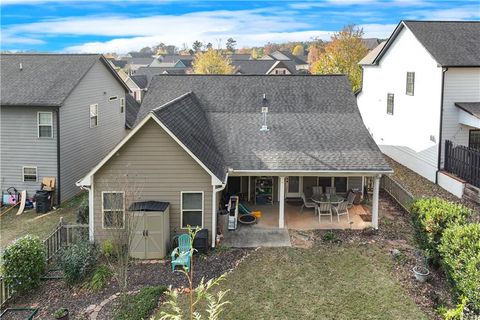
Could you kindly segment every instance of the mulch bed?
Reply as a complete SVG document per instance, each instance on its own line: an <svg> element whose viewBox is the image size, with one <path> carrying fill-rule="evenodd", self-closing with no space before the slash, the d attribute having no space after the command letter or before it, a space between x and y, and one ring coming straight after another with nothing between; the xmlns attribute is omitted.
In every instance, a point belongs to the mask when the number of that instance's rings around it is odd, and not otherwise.
<svg viewBox="0 0 480 320"><path fill-rule="evenodd" d="M70 319L83 319L83 311L92 304L98 304L120 290L114 280L104 289L98 292L93 292L77 287L69 288L63 280L54 279L43 281L41 287L33 292L10 300L5 307L35 307L40 309L34 319L51 319L54 312L62 306L70 310ZM129 284L129 290L137 290L143 287L162 285L176 287L187 287L188 283L184 275L179 272L172 272L169 261L153 261L148 263L140 262L134 263L130 269ZM206 255L199 254L194 256L194 284L198 283L202 277L206 280L215 278L236 267L238 261L248 253L251 249L222 249L213 251ZM110 313L102 318L110 319Z"/></svg>

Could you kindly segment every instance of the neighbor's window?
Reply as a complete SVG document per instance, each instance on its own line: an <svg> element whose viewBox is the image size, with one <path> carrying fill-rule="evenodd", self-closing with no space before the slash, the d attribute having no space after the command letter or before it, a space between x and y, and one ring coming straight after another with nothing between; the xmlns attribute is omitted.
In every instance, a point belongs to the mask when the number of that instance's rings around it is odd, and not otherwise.
<svg viewBox="0 0 480 320"><path fill-rule="evenodd" d="M470 130L469 135L469 147L472 148L479 150L480 150L480 130L472 129L474 130Z"/></svg>
<svg viewBox="0 0 480 320"><path fill-rule="evenodd" d="M187 228L187 226L196 227L196 226L203 227L203 192L181 192L181 228Z"/></svg>
<svg viewBox="0 0 480 320"><path fill-rule="evenodd" d="M25 182L36 182L37 180L37 167L29 166L26 166L22 168L23 180Z"/></svg>
<svg viewBox="0 0 480 320"><path fill-rule="evenodd" d="M124 192L120 191L114 191L110 192L102 192L102 202L103 224L103 228L123 228L125 221L124 198Z"/></svg>
<svg viewBox="0 0 480 320"><path fill-rule="evenodd" d="M120 98L120 112L123 113L124 113L125 105L125 98Z"/></svg>
<svg viewBox="0 0 480 320"><path fill-rule="evenodd" d="M394 94L390 93L388 93L387 98L387 114L393 115L394 111Z"/></svg>
<svg viewBox="0 0 480 320"><path fill-rule="evenodd" d="M412 96L414 95L414 90L415 76L415 72L407 72L406 87L406 94Z"/></svg>
<svg viewBox="0 0 480 320"><path fill-rule="evenodd" d="M38 130L38 137L43 138L52 138L53 136L53 113L51 112L38 112L37 120Z"/></svg>
<svg viewBox="0 0 480 320"><path fill-rule="evenodd" d="M90 105L90 128L92 128L98 126L98 104L94 104Z"/></svg>

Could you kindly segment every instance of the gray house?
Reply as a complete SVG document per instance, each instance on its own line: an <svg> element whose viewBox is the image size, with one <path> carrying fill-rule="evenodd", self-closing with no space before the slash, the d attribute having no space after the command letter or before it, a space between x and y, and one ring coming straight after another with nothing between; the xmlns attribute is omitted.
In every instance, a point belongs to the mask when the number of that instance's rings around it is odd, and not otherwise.
<svg viewBox="0 0 480 320"><path fill-rule="evenodd" d="M92 166L103 158L126 134L126 119L125 94L129 90L102 55L70 54L2 54L0 58L1 70L1 92L0 96L1 128L0 140L1 146L0 186L3 191L10 187L27 191L27 197L32 197L39 188L44 177L56 177L56 199L58 204L80 192L75 184Z"/></svg>
<svg viewBox="0 0 480 320"><path fill-rule="evenodd" d="M188 225L208 228L211 245L215 247L217 230L217 211L222 207L222 192L238 195L253 210L262 210L262 216L255 228L262 226L271 229L351 228L378 227L378 193L380 176L392 172L363 123L347 78L343 75L312 76L226 75L160 75L153 78L137 117L136 125L122 141L76 185L89 189L90 215L90 240L101 241L109 236L108 229L123 227L126 211L136 201L157 201L169 204L170 235L185 232ZM314 190L335 191L335 199L345 198L350 189L361 191L370 182L374 189L370 223L361 219L365 212L361 205L353 205L346 216L323 219L312 210L301 213L301 202L288 200L314 197ZM162 234L150 225L146 225L147 235ZM142 190L140 195L130 191L131 187Z"/></svg>

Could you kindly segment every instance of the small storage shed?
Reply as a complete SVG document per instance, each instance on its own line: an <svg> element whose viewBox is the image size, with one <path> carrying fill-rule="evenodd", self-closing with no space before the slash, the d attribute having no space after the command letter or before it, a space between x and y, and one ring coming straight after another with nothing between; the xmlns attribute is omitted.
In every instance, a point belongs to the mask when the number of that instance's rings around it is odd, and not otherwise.
<svg viewBox="0 0 480 320"><path fill-rule="evenodd" d="M158 259L163 258L168 254L168 250L170 238L169 203L156 201L146 201L142 202L135 202L129 207L129 211L135 216L135 230L132 241L131 248L131 254L132 258L143 259Z"/></svg>

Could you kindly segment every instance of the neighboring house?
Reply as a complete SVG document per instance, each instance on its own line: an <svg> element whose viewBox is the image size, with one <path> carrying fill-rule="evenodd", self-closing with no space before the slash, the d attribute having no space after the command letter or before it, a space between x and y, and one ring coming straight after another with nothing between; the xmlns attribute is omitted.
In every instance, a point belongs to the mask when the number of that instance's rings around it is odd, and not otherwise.
<svg viewBox="0 0 480 320"><path fill-rule="evenodd" d="M62 202L78 193L75 183L82 176L126 135L125 111L125 98L128 88L102 55L72 54L1 54L0 58L1 72L1 92L0 96L1 112L1 164L0 168L1 174L0 189L4 191L11 186L20 191L26 189L28 197L33 197L44 177L55 177L57 188L57 202Z"/></svg>
<svg viewBox="0 0 480 320"><path fill-rule="evenodd" d="M128 86L130 95L131 95L139 102L141 102L145 88L145 87L140 86L143 84L141 80L137 81L134 79L135 75L128 76L123 70L124 69L115 69L117 73L124 83ZM139 76L141 78L146 76Z"/></svg>
<svg viewBox="0 0 480 320"><path fill-rule="evenodd" d="M259 59L260 60L273 60L282 61L287 64L292 68L299 71L302 70L308 70L309 68L308 62L308 57L306 56L297 56L288 51L274 51L274 52L268 55L266 55Z"/></svg>
<svg viewBox="0 0 480 320"><path fill-rule="evenodd" d="M148 85L147 77L146 75L138 74L129 77L134 83L135 85L130 88L132 92L133 97L139 102L141 102Z"/></svg>
<svg viewBox="0 0 480 320"><path fill-rule="evenodd" d="M371 226L378 228L378 197L380 176L393 173L363 123L347 77L343 75L294 76L182 75L161 75L153 78L138 114L136 127L76 185L89 189L90 227L90 240L101 241L109 237L108 228L122 227L126 209L135 201L157 201L169 203L170 234L185 232L188 225L209 229L211 245L216 245L217 212L221 207L221 195L224 188L241 181L245 201L252 201L253 194L264 185L254 185L255 177L267 177L273 181L272 204L263 208L273 208L273 215L269 220L264 210L264 219L271 221L274 228L289 228L289 222L286 218L286 198L300 198L302 193L312 195L312 186L335 187L337 192L345 195L349 189L363 190L367 180L373 183L372 218ZM318 223L313 211L299 216L300 205L291 207L300 219L310 219ZM143 191L133 200L129 186ZM117 204L112 206L112 197ZM117 183L124 180L128 183Z"/></svg>
<svg viewBox="0 0 480 320"><path fill-rule="evenodd" d="M460 197L463 192L464 183L444 170L454 171L447 165L445 153L447 140L470 149L479 148L480 130L480 118L478 110L480 99L480 22L402 21L396 28L389 40L375 49L361 61L363 72L363 83L361 91L358 95L358 103L364 122L375 140L385 154L402 164ZM479 165L472 162L475 157L470 155L462 174L456 174L480 188L480 174Z"/></svg>
<svg viewBox="0 0 480 320"><path fill-rule="evenodd" d="M376 38L363 38L362 41L367 49L369 50L367 51L371 51L374 49L382 42L380 39Z"/></svg>
<svg viewBox="0 0 480 320"><path fill-rule="evenodd" d="M136 73L138 69L144 67L148 67L155 59L152 57L128 57L127 59L126 57L127 64L124 68L129 75L132 75Z"/></svg>
<svg viewBox="0 0 480 320"><path fill-rule="evenodd" d="M289 66L287 61L269 60L245 60L243 61L233 61L232 64L235 68L235 73L245 75L288 75L296 73L295 67L291 65Z"/></svg>

